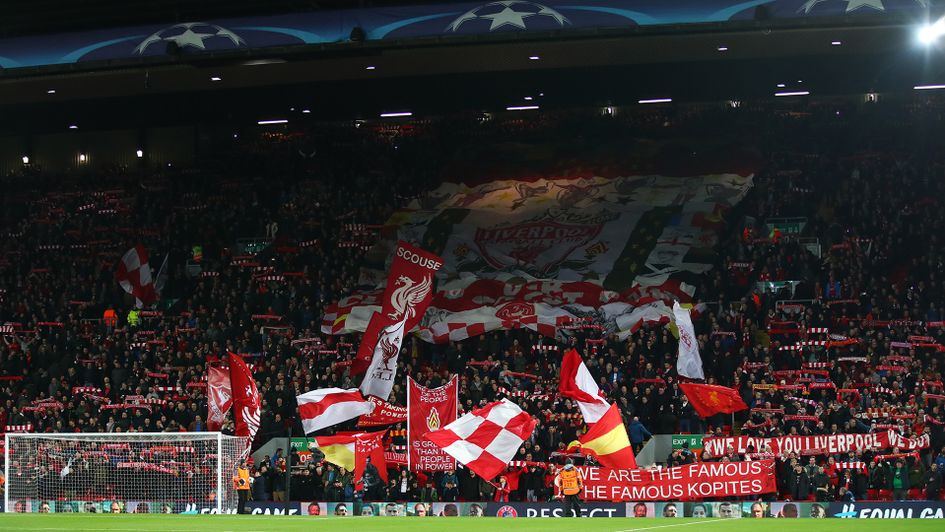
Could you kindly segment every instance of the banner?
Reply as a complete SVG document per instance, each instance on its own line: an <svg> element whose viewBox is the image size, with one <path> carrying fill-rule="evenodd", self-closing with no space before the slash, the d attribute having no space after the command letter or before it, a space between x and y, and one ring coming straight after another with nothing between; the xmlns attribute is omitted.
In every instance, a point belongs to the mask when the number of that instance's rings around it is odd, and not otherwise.
<svg viewBox="0 0 945 532"><path fill-rule="evenodd" d="M491 517L499 517L508 518L512 517L531 518L555 518L564 517L564 509L562 504L557 502L539 503L511 502L504 503L498 502L491 502L486 506L485 515ZM601 517L605 518L622 517L627 517L627 504L622 502L604 503L591 502L581 505L580 517Z"/></svg>
<svg viewBox="0 0 945 532"><path fill-rule="evenodd" d="M863 502L859 501L850 503L840 502L829 503L829 517L848 518L891 519L914 518L926 518L941 519L945 518L945 503L934 501L871 502Z"/></svg>
<svg viewBox="0 0 945 532"><path fill-rule="evenodd" d="M776 492L775 463L772 459L748 462L707 462L657 470L617 470L588 467L581 467L585 481L584 499L590 501L647 501L670 500L698 500L706 498L742 497Z"/></svg>
<svg viewBox="0 0 945 532"><path fill-rule="evenodd" d="M699 351L697 339L691 318L689 308L683 308L678 301L673 301L673 307L674 321L677 327L679 340L678 345L677 373L681 376L691 379L705 380L701 357Z"/></svg>
<svg viewBox="0 0 945 532"><path fill-rule="evenodd" d="M389 397L392 390L397 369L400 351L405 331L405 319L397 322L388 321L388 317L376 312L361 345L363 346L372 341L370 364L367 367L360 388L365 397L374 396L386 401ZM376 324L381 324L381 329L376 340L368 340L371 330ZM359 362L356 358L355 363Z"/></svg>
<svg viewBox="0 0 945 532"><path fill-rule="evenodd" d="M360 387L365 396L375 396L383 400L388 398L392 389L400 350L404 334L410 331L422 318L432 296L434 274L442 265L442 259L400 240L395 250L390 268L381 311L373 314L367 332L363 338L351 371L358 375L365 368L365 376Z"/></svg>
<svg viewBox="0 0 945 532"><path fill-rule="evenodd" d="M769 444L772 453L779 454L792 452L801 453L816 451L820 454L842 454L852 451L860 451L896 448L909 451L928 448L930 444L930 436L926 434L913 438L905 438L893 430L865 434L846 434L811 436L788 436L773 438L762 438L742 436L717 438L713 437L703 439L704 451L715 457L723 455L729 446L733 447L736 453L747 453L749 446L753 447L755 452L763 452Z"/></svg>
<svg viewBox="0 0 945 532"><path fill-rule="evenodd" d="M392 238L381 240L367 253L359 284L379 287L387 277L384 261L397 246L396 239L420 242L444 258L437 288L419 329L421 339L442 344L500 329L527 328L552 337L558 328L590 314L609 330L627 334L644 322L670 321L672 301L690 302L701 276L713 267L718 230L725 225L721 214L739 202L752 186L753 176L723 174L685 177L644 176L492 181L476 186L447 182L394 214L385 226ZM326 308L321 330L332 335L365 330L373 314L387 304L380 288L373 291L356 293Z"/></svg>
<svg viewBox="0 0 945 532"><path fill-rule="evenodd" d="M386 280L386 287L383 294L381 308L372 316L357 354L352 370L354 374L361 374L369 365L378 339L387 329L402 322L403 331L409 332L419 323L431 301L433 290L433 277L442 265L443 261L440 257L415 247L404 241L399 241L393 253Z"/></svg>
<svg viewBox="0 0 945 532"><path fill-rule="evenodd" d="M207 428L211 431L218 431L221 429L225 415L232 405L232 396L229 372L224 368L216 366L210 366L208 369L208 405Z"/></svg>
<svg viewBox="0 0 945 532"><path fill-rule="evenodd" d="M241 358L233 353L229 353L229 362L231 389L233 393L233 403L235 427L235 435L247 438L246 448L250 447L260 426L260 411L261 399L258 393L255 381L249 368Z"/></svg>
<svg viewBox="0 0 945 532"><path fill-rule="evenodd" d="M408 377L407 401L408 405L408 427L407 431L408 451L408 468L412 471L443 471L456 469L455 459L422 436L428 432L439 429L457 419L458 393L458 376L454 375L446 385L433 389L429 389L417 384L412 378Z"/></svg>
<svg viewBox="0 0 945 532"><path fill-rule="evenodd" d="M546 34L552 32L587 34L598 28L632 31L641 26L657 26L701 23L710 24L750 22L756 19L754 3L735 0L682 0L675 2L655 2L644 0L607 0L591 2L556 0L501 2L425 2L420 5L399 5L384 3L363 7L358 3L338 3L348 9L325 9L234 18L204 19L200 22L185 17L174 23L101 28L57 34L15 35L0 40L0 67L7 69L59 65L69 65L70 70L84 67L101 69L100 61L124 62L173 60L165 53L165 43L174 42L189 56L250 53L261 55L279 53L271 50L349 42L351 25L357 23L368 41L399 41L422 38L429 42L448 42L452 39L468 39L470 35L527 37L529 33ZM928 1L801 2L797 0L773 0L765 3L765 18L797 21L790 24L801 26L831 24L823 17L868 18L894 21L927 17ZM26 16L41 17L44 4L36 4L35 12L22 11ZM505 154L497 150L485 155L502 158ZM532 154L523 154L518 157L524 159ZM99 208L94 202L89 209Z"/></svg>
<svg viewBox="0 0 945 532"><path fill-rule="evenodd" d="M364 427L388 425L402 422L407 420L407 408L395 405L372 396L368 396L367 400L375 404L374 410L369 414L363 415L358 418L357 427Z"/></svg>

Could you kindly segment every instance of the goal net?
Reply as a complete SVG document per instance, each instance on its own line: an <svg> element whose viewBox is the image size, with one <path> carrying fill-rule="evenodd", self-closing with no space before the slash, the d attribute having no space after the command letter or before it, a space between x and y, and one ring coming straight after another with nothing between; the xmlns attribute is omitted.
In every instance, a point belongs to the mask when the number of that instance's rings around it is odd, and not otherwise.
<svg viewBox="0 0 945 532"><path fill-rule="evenodd" d="M236 511L237 498L232 479L246 448L243 438L211 433L8 434L3 451L5 479L4 508L6 512L176 513L228 513Z"/></svg>

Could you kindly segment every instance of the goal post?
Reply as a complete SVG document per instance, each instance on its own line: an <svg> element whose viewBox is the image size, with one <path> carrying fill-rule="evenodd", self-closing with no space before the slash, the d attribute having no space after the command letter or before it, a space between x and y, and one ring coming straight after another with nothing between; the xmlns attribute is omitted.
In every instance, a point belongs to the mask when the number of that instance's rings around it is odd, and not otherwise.
<svg viewBox="0 0 945 532"><path fill-rule="evenodd" d="M215 432L190 433L7 433L4 438L4 512L68 513L73 512L117 513L234 513L237 505L237 496L232 479L239 461L249 453L244 439Z"/></svg>

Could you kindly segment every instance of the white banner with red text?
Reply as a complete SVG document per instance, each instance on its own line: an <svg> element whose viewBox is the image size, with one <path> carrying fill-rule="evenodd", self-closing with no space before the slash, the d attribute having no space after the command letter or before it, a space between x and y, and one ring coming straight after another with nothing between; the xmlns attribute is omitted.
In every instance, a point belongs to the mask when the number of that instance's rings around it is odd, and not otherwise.
<svg viewBox="0 0 945 532"><path fill-rule="evenodd" d="M930 444L930 436L926 434L912 438L903 437L893 430L863 434L841 434L810 436L790 436L767 438L743 436L718 438L714 437L703 439L703 451L714 457L720 456L727 453L730 447L737 453L742 454L750 452L769 452L775 454L791 453L808 454L840 454L852 451L870 451L896 448L909 451L928 448Z"/></svg>

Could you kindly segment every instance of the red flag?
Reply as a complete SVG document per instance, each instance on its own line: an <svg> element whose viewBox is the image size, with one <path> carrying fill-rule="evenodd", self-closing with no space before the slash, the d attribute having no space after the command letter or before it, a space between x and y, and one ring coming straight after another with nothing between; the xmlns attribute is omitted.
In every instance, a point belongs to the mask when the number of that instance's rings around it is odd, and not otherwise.
<svg viewBox="0 0 945 532"><path fill-rule="evenodd" d="M748 409L736 390L724 386L689 383L680 383L679 385L686 395L696 411L703 418L719 413L731 413Z"/></svg>
<svg viewBox="0 0 945 532"><path fill-rule="evenodd" d="M432 299L434 274L443 264L443 258L399 240L389 271L381 311L373 315L366 330L355 361L352 367L352 374L358 375L365 372L370 366L378 339L383 329L406 319L403 330L408 333L419 323Z"/></svg>
<svg viewBox="0 0 945 532"><path fill-rule="evenodd" d="M366 458L370 458L373 465L375 465L381 478L385 484L388 482L387 466L382 439L386 431L362 434L355 439L355 465L354 476L355 482L359 483L363 477L364 471L366 464Z"/></svg>
<svg viewBox="0 0 945 532"><path fill-rule="evenodd" d="M151 270L148 261L148 253L142 245L137 245L125 253L117 266L115 273L115 278L123 289L136 298L136 306L140 308L149 306L156 301L157 295L152 281Z"/></svg>
<svg viewBox="0 0 945 532"><path fill-rule="evenodd" d="M260 425L260 405L261 401L256 385L249 368L241 357L229 352L230 381L233 399L235 426L235 435L249 438L247 446L251 445Z"/></svg>
<svg viewBox="0 0 945 532"><path fill-rule="evenodd" d="M208 405L207 428L211 431L219 431L222 427L225 414L233 404L230 377L229 373L221 367L215 366L208 366Z"/></svg>
<svg viewBox="0 0 945 532"><path fill-rule="evenodd" d="M456 463L452 456L438 447L430 445L422 436L428 432L438 430L457 419L458 393L458 376L454 375L446 385L432 389L419 385L408 375L407 388L408 421L407 425L408 465L412 471L442 471L455 469Z"/></svg>

